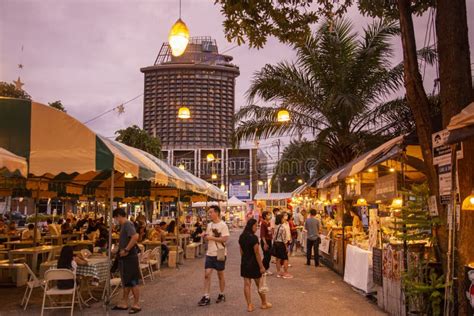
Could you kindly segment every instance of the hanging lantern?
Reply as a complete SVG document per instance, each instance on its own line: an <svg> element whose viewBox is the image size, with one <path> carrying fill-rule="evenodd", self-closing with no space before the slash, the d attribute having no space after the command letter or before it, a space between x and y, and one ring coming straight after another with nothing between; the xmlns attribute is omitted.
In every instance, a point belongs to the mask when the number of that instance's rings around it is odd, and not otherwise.
<svg viewBox="0 0 474 316"><path fill-rule="evenodd" d="M188 119L192 116L191 115L189 108L185 107L180 107L178 111L178 118L183 119Z"/></svg>
<svg viewBox="0 0 474 316"><path fill-rule="evenodd" d="M368 205L366 200L363 198L359 198L354 206L366 206Z"/></svg>
<svg viewBox="0 0 474 316"><path fill-rule="evenodd" d="M211 162L215 160L215 156L211 153L207 154L206 158L208 162Z"/></svg>
<svg viewBox="0 0 474 316"><path fill-rule="evenodd" d="M170 31L168 41L169 39L169 44L171 48L171 52L173 56L177 57L182 55L185 51L189 41L189 31L185 23L179 18L172 27Z"/></svg>
<svg viewBox="0 0 474 316"><path fill-rule="evenodd" d="M299 184L303 184L303 179L298 179L297 182Z"/></svg>
<svg viewBox="0 0 474 316"><path fill-rule="evenodd" d="M279 110L277 114L277 121L280 122L286 122L290 120L290 115L288 111L286 110Z"/></svg>
<svg viewBox="0 0 474 316"><path fill-rule="evenodd" d="M179 169L184 170L185 170L185 165L183 164L179 164L178 167Z"/></svg>
<svg viewBox="0 0 474 316"><path fill-rule="evenodd" d="M133 178L133 174L131 173L125 173L124 176L125 178L129 179Z"/></svg>
<svg viewBox="0 0 474 316"><path fill-rule="evenodd" d="M373 168L369 168L368 171L369 173L373 173L374 171L374 169Z"/></svg>
<svg viewBox="0 0 474 316"><path fill-rule="evenodd" d="M388 170L393 173L394 171L395 173L395 167L394 169L393 167Z"/></svg>
<svg viewBox="0 0 474 316"><path fill-rule="evenodd" d="M394 198L390 207L396 209L400 209L403 205L403 200L400 198L395 198L395 200Z"/></svg>
<svg viewBox="0 0 474 316"><path fill-rule="evenodd" d="M216 180L217 178L217 174L213 173L211 176L211 179Z"/></svg>
<svg viewBox="0 0 474 316"><path fill-rule="evenodd" d="M258 185L263 186L264 184L265 183L261 180L259 180L258 183Z"/></svg>
<svg viewBox="0 0 474 316"><path fill-rule="evenodd" d="M462 205L462 210L469 211L474 211L474 191L472 191L471 194L464 199Z"/></svg>

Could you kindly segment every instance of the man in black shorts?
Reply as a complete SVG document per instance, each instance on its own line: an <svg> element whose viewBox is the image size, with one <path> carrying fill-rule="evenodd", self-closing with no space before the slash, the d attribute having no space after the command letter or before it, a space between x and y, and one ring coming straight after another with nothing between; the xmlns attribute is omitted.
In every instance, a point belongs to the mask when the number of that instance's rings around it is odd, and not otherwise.
<svg viewBox="0 0 474 316"><path fill-rule="evenodd" d="M224 253L227 257L227 250L225 244L229 236L229 231L225 222L221 220L220 214L221 212L219 206L211 206L208 211L208 214L211 220L207 227L205 234L203 234L203 238L208 240L208 249L206 255L205 264L204 295L197 305L202 306L210 305L210 287L212 270L216 270L219 278L220 293L215 303L225 302L225 297L224 293L225 285L224 273L225 265L225 259L219 258L218 253Z"/></svg>

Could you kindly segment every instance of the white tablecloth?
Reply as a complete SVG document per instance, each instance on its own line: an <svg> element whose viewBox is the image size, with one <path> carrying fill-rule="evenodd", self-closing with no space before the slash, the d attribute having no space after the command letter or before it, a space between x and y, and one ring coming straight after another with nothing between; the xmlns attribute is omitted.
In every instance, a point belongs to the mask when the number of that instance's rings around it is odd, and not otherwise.
<svg viewBox="0 0 474 316"><path fill-rule="evenodd" d="M355 246L351 245L347 245L344 277L344 281L356 288L360 289L366 293L370 293L375 291L375 286L373 282L372 269L372 253Z"/></svg>

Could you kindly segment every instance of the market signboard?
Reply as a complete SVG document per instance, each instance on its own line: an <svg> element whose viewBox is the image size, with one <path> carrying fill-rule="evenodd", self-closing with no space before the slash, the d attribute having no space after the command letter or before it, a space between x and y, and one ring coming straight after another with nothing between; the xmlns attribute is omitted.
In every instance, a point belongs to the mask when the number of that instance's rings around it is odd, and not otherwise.
<svg viewBox="0 0 474 316"><path fill-rule="evenodd" d="M320 234L321 243L318 249L324 253L329 255L330 242L330 238L322 234Z"/></svg>
<svg viewBox="0 0 474 316"><path fill-rule="evenodd" d="M229 195L230 197L235 196L239 199L242 200L250 200L250 196L249 189L250 191L250 186L248 181L232 181L229 190ZM244 185L241 184L243 183Z"/></svg>
<svg viewBox="0 0 474 316"><path fill-rule="evenodd" d="M439 165L438 167L439 187L439 191L441 204L449 204L451 199L452 182L451 171L451 164L446 164L444 165Z"/></svg>
<svg viewBox="0 0 474 316"><path fill-rule="evenodd" d="M451 163L451 146L446 144L449 135L449 131L446 129L432 134L433 154L433 165L445 165ZM461 144L458 143L456 149L457 147L457 159L463 159L463 154Z"/></svg>
<svg viewBox="0 0 474 316"><path fill-rule="evenodd" d="M396 172L392 174L380 177L376 180L375 187L375 196L376 200L389 200L397 197L397 177Z"/></svg>
<svg viewBox="0 0 474 316"><path fill-rule="evenodd" d="M383 286L383 278L382 257L382 249L378 248L373 248L372 251L373 251L372 256L373 281L375 285Z"/></svg>

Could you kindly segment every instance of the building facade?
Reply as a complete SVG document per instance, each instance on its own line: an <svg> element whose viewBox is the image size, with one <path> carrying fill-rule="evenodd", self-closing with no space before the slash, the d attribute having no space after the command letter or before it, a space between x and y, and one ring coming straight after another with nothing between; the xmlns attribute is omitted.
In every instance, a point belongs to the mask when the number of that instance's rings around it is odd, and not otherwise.
<svg viewBox="0 0 474 316"><path fill-rule="evenodd" d="M144 76L144 94L143 127L149 134L160 138L164 157L169 163L187 170L209 182L227 191L229 196L236 195L243 200L251 200L257 189L259 178L257 174L259 157L257 149L232 150L233 117L235 109L235 81L239 74L239 68L231 62L233 58L219 53L216 41L209 37L191 38L185 53L178 57L173 57L168 43L163 44L153 65L140 69ZM189 110L190 117L185 119L178 116L181 107Z"/></svg>

